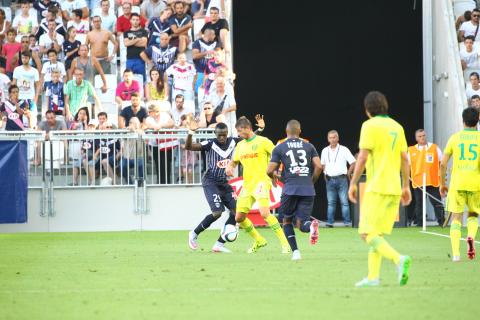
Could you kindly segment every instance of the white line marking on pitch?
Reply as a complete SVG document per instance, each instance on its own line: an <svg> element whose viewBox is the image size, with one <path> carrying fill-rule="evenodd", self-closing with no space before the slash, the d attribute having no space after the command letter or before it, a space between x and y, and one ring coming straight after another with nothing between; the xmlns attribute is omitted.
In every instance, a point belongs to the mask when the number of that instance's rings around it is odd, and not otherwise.
<svg viewBox="0 0 480 320"><path fill-rule="evenodd" d="M434 235L443 237L450 238L450 236L448 235L438 233L434 232L422 231L420 231L421 233ZM480 241L473 241L476 243L480 244ZM466 239L465 238L461 238L461 240L466 241Z"/></svg>

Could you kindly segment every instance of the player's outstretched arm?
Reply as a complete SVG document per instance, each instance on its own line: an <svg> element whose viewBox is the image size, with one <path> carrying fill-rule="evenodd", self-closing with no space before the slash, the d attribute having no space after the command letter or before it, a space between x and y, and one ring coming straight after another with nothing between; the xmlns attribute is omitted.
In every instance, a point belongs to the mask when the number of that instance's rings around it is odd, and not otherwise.
<svg viewBox="0 0 480 320"><path fill-rule="evenodd" d="M313 171L312 178L313 183L316 183L321 175L323 166L322 167L320 157L317 156L312 158L313 167Z"/></svg>
<svg viewBox="0 0 480 320"><path fill-rule="evenodd" d="M401 152L401 163L402 185L402 190L401 199L402 205L406 206L409 205L412 199L409 183L410 168L409 163L407 152Z"/></svg>
<svg viewBox="0 0 480 320"><path fill-rule="evenodd" d="M369 154L369 150L365 149L360 149L360 151L357 159L353 176L350 182L350 185L348 193L349 198L351 202L356 203L357 203L357 184L359 180L365 169L365 167Z"/></svg>
<svg viewBox="0 0 480 320"><path fill-rule="evenodd" d="M258 127L255 131L254 133L257 134L261 133L265 129L265 125L264 116L259 114L257 114L256 116L255 114L256 126Z"/></svg>
<svg viewBox="0 0 480 320"><path fill-rule="evenodd" d="M203 146L199 143L193 143L192 140L192 136L198 128L198 124L197 123L193 117L189 117L188 119L187 126L189 130L186 141L185 145L185 149L187 150L194 151L201 151Z"/></svg>
<svg viewBox="0 0 480 320"><path fill-rule="evenodd" d="M442 160L440 166L440 193L442 197L445 197L448 191L448 187L446 185L446 175L448 164L450 158L450 154L445 153L442 158Z"/></svg>

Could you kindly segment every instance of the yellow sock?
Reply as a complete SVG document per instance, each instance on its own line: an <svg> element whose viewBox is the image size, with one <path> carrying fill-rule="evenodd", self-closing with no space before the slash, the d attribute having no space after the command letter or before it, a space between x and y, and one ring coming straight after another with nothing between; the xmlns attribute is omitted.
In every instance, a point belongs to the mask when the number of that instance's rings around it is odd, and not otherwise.
<svg viewBox="0 0 480 320"><path fill-rule="evenodd" d="M381 264L382 260L382 256L371 247L368 256L368 279L370 280L379 279Z"/></svg>
<svg viewBox="0 0 480 320"><path fill-rule="evenodd" d="M460 247L461 229L462 225L460 221L453 220L451 224L450 229L450 234L452 250L452 255L455 256L460 256Z"/></svg>
<svg viewBox="0 0 480 320"><path fill-rule="evenodd" d="M289 246L288 241L285 235L283 230L280 225L276 217L271 214L265 219L265 220L270 227L275 233L278 238L279 239L282 246Z"/></svg>
<svg viewBox="0 0 480 320"><path fill-rule="evenodd" d="M254 240L259 241L263 241L263 238L255 228L253 224L250 219L246 218L245 219L244 221L240 223L240 225Z"/></svg>
<svg viewBox="0 0 480 320"><path fill-rule="evenodd" d="M471 238L475 239L477 233L478 227L478 217L476 216L472 216L467 218L467 225L468 237L473 237Z"/></svg>
<svg viewBox="0 0 480 320"><path fill-rule="evenodd" d="M366 240L369 245L379 254L389 260L390 260L396 264L398 264L400 260L400 255L395 249L391 247L388 243L382 236L376 235L368 235Z"/></svg>

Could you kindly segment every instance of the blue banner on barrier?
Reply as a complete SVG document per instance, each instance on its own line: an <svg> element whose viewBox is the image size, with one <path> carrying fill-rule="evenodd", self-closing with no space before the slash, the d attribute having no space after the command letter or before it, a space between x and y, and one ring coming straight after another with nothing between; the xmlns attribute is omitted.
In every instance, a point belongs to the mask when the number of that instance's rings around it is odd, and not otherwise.
<svg viewBox="0 0 480 320"><path fill-rule="evenodd" d="M28 162L27 155L28 147L26 141L0 141L0 223L23 223L27 222L27 207L28 185Z"/></svg>

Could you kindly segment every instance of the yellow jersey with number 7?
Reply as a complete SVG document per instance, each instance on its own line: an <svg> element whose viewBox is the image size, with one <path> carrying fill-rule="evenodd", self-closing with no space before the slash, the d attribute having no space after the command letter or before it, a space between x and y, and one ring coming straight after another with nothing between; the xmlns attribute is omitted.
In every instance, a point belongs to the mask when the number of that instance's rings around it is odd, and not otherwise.
<svg viewBox="0 0 480 320"><path fill-rule="evenodd" d="M401 181L400 177L401 157L401 152L407 152L407 144L403 128L399 123L387 116L381 115L371 118L363 123L361 130L360 137L359 148L369 150L369 154L366 165L366 172L367 176L365 192L373 192L381 194L394 195L401 195Z"/></svg>
<svg viewBox="0 0 480 320"><path fill-rule="evenodd" d="M453 161L449 189L453 190L472 191L480 191L480 132L475 129L465 129L452 135L448 141L444 151L444 154L450 155L453 159Z"/></svg>

